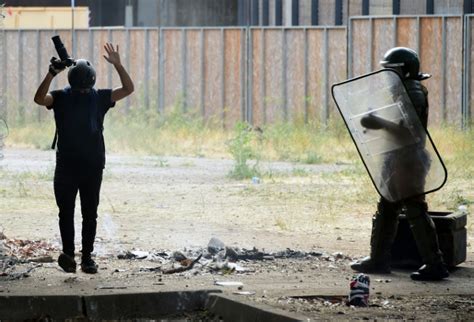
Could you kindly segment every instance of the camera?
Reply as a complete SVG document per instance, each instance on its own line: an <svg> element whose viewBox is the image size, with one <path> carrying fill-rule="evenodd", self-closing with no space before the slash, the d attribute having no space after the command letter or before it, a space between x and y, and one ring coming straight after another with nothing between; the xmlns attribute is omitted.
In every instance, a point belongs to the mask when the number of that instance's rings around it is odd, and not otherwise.
<svg viewBox="0 0 474 322"><path fill-rule="evenodd" d="M59 59L55 57L52 57L50 61L55 67L55 68L62 69L62 68L69 67L74 63L74 59L70 57L62 41L61 40L59 35L55 35L57 36L52 37L52 40L59 57Z"/></svg>

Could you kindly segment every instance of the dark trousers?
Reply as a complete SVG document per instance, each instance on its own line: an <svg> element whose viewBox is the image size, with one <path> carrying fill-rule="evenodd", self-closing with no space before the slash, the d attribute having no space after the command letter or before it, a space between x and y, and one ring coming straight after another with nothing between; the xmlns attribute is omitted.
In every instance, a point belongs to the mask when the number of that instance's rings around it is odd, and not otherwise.
<svg viewBox="0 0 474 322"><path fill-rule="evenodd" d="M54 182L54 191L57 205L59 209L59 225L63 247L63 252L72 256L75 250L74 241L75 234L74 227L74 218L75 202L78 191L80 196L82 215L82 256L89 256L93 251L93 246L96 233L97 223L97 210L99 203L100 190L102 179L103 168L90 167L80 164L57 162L55 171Z"/></svg>

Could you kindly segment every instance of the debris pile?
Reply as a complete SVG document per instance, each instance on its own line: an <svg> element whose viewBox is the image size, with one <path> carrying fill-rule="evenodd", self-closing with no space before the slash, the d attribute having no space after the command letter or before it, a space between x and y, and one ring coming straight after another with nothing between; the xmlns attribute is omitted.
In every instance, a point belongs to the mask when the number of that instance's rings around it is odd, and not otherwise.
<svg viewBox="0 0 474 322"><path fill-rule="evenodd" d="M57 250L55 246L45 241L37 240L9 239L5 237L2 232L3 239L1 241L3 251L0 251L1 255L4 251L4 255L17 258L21 260L33 261L38 262L51 262L47 260L51 258L50 253Z"/></svg>
<svg viewBox="0 0 474 322"><path fill-rule="evenodd" d="M330 268L336 268L331 264L339 261L352 260L341 253L327 254L320 252L308 252L293 250L288 248L282 251L272 252L268 252L255 248L249 249L234 247L228 247L220 240L212 237L207 246L208 247L190 248L180 251L152 251L134 250L123 252L117 256L118 259L129 260L145 260L160 263L158 267L149 267L141 269L141 271L156 272L167 274L181 273L189 270L189 274L201 274L206 273L223 275L230 273L252 273L256 272L255 267L252 267L252 263L273 261L279 259L316 259L320 261L328 262Z"/></svg>
<svg viewBox="0 0 474 322"><path fill-rule="evenodd" d="M3 232L0 232L0 277L7 280L24 278L29 276L29 273L34 269L41 266L41 263L49 263L54 261L50 253L57 250L53 245L44 241L36 241L17 239L8 239ZM36 263L22 271L16 271L21 267L17 264L25 264Z"/></svg>

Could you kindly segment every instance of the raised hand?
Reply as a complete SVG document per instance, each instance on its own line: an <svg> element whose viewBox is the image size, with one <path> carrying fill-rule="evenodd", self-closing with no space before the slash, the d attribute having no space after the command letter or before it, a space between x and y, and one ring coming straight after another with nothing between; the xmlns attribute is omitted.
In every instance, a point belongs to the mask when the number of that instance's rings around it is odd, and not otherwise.
<svg viewBox="0 0 474 322"><path fill-rule="evenodd" d="M117 45L115 50L114 47L111 43L106 43L104 46L104 48L108 56L108 57L104 55L103 56L108 62L114 65L119 65L121 64L120 57L118 50L119 50L119 46Z"/></svg>

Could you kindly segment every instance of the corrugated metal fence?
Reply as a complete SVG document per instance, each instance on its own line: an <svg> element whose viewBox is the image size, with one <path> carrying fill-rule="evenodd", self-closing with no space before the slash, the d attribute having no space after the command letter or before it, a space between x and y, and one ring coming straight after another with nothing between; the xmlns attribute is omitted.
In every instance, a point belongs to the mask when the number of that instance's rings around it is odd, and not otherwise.
<svg viewBox="0 0 474 322"><path fill-rule="evenodd" d="M330 92L330 84L379 68L378 62L386 50L393 46L408 46L418 50L421 57L423 71L434 74L426 83L430 91L431 123L443 123L466 125L471 122L472 82L472 16L460 16L403 16L351 18L347 33L346 27L242 28L188 28L92 29L75 31L76 52L71 55L89 59L97 69L97 88L119 86L119 79L112 66L103 59L103 43L108 42L119 44L122 59L136 86L136 93L119 104L123 113L138 107L157 109L165 113L174 107L198 113L207 119L230 129L238 120L247 120L257 125L284 120L315 120L325 123L335 111ZM32 100L35 91L47 70L49 58L56 55L51 39L56 33L60 35L68 49L72 48L70 30L17 30L3 32L0 62L3 72L0 78L0 92L4 98L2 106L10 121L43 120L49 112L37 107ZM67 85L66 72L53 80L52 89Z"/></svg>

